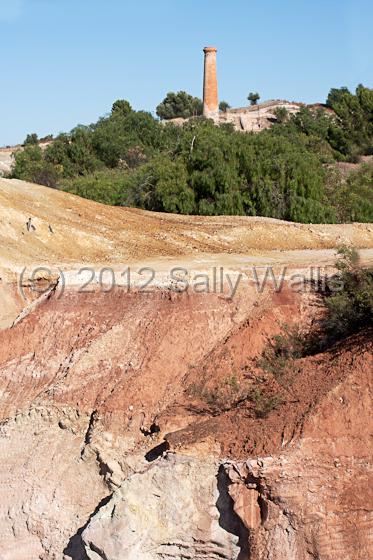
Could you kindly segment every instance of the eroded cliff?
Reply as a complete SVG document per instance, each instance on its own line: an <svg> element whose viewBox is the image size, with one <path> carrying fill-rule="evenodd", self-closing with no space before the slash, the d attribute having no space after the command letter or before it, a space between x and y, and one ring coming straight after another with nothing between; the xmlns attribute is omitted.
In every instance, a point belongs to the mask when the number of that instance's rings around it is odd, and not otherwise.
<svg viewBox="0 0 373 560"><path fill-rule="evenodd" d="M42 559L107 560L185 558L268 560L360 560L373 557L372 434L372 333L367 331L323 352L297 359L288 380L257 367L257 359L270 338L286 324L309 328L322 310L320 298L315 290L293 289L291 273L303 273L308 279L311 265L333 266L334 256L324 248L336 245L342 230L238 218L201 220L112 209L28 184L23 199L20 182L7 182L0 202L10 212L1 216L2 258L0 356L0 556L6 560ZM145 293L136 279L131 284L103 285L96 277L84 291L77 270L88 262L99 275L102 263L115 265L117 272L125 265L154 267L154 283ZM272 280L260 288L247 271L253 263L267 263L277 272L287 265L280 290ZM352 244L357 234L367 263L372 259L372 227L357 225L343 231L344 240ZM213 278L216 263L227 273L218 289L198 291L196 273ZM169 263L188 267L189 287L169 276ZM278 227L278 244L286 237L286 250L293 243L298 251L268 252L268 246L275 241ZM32 269L39 264L48 265L50 274L32 276ZM74 246L71 224L87 232ZM30 217L37 230L27 231L26 222ZM234 294L231 284L242 274Z"/></svg>

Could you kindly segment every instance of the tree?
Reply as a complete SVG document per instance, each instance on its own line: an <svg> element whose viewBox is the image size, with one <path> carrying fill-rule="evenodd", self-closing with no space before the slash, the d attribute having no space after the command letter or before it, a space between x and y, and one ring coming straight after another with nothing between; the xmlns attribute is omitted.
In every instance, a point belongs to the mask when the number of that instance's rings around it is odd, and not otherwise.
<svg viewBox="0 0 373 560"><path fill-rule="evenodd" d="M350 96L352 95L348 88L346 87L343 87L339 88L332 88L329 93L327 98L326 105L331 108L333 108L338 104L342 102L345 98Z"/></svg>
<svg viewBox="0 0 373 560"><path fill-rule="evenodd" d="M50 187L56 187L60 174L60 168L47 161L45 161L42 150L38 144L30 143L26 145L24 150L20 150L14 153L14 163L11 174L11 177L39 184Z"/></svg>
<svg viewBox="0 0 373 560"><path fill-rule="evenodd" d="M259 100L260 100L260 95L256 92L250 92L247 98L251 105L257 105Z"/></svg>
<svg viewBox="0 0 373 560"><path fill-rule="evenodd" d="M154 157L150 163L143 166L133 175L131 188L133 201L136 205L149 210L188 214L192 213L194 209L194 192L188 185L188 175L182 158L171 159L167 154L162 154Z"/></svg>
<svg viewBox="0 0 373 560"><path fill-rule="evenodd" d="M180 91L177 93L169 92L164 100L157 106L156 111L157 115L162 119L165 120L177 118L190 118L190 117L202 115L203 111L203 104L201 99L192 96L184 91Z"/></svg>
<svg viewBox="0 0 373 560"><path fill-rule="evenodd" d="M288 120L289 114L286 108L284 107L277 107L274 112L274 114L276 118L278 123L281 124L285 123Z"/></svg>
<svg viewBox="0 0 373 560"><path fill-rule="evenodd" d="M221 101L219 105L219 109L220 111L226 113L228 109L232 108L231 107L228 102L224 101Z"/></svg>
<svg viewBox="0 0 373 560"><path fill-rule="evenodd" d="M341 153L347 156L350 161L358 161L360 155L365 154L370 155L373 151L373 90L365 87L360 84L356 89L355 95L350 92L347 88L343 87L339 89L334 88L330 91L327 102L327 105L332 108L335 113L337 122L342 132L343 142L339 149Z"/></svg>
<svg viewBox="0 0 373 560"><path fill-rule="evenodd" d="M126 116L130 113L132 112L132 108L130 104L127 100L118 100L113 103L112 108L111 114L115 116L116 115Z"/></svg>
<svg viewBox="0 0 373 560"><path fill-rule="evenodd" d="M24 146L31 145L38 145L39 141L38 136L36 133L31 133L33 134L28 134L24 142Z"/></svg>

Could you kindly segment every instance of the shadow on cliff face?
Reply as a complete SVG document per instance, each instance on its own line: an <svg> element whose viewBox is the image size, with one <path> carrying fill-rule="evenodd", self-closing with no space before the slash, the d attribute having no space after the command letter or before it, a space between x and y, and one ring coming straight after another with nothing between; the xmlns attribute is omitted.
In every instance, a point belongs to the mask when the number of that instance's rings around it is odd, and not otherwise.
<svg viewBox="0 0 373 560"><path fill-rule="evenodd" d="M251 556L250 552L249 537L249 532L237 515L234 511L233 506L233 501L228 492L228 487L230 482L223 466L221 465L218 472L217 479L217 485L219 493L219 497L216 503L216 506L219 512L219 524L224 530L239 538L237 544L240 548L240 552L235 560L249 560Z"/></svg>
<svg viewBox="0 0 373 560"><path fill-rule="evenodd" d="M89 560L83 542L81 535L88 525L92 519L99 511L103 507L108 504L112 497L112 493L106 497L102 499L90 516L86 523L80 528L78 530L75 535L72 536L63 552L66 558L70 558L72 560Z"/></svg>

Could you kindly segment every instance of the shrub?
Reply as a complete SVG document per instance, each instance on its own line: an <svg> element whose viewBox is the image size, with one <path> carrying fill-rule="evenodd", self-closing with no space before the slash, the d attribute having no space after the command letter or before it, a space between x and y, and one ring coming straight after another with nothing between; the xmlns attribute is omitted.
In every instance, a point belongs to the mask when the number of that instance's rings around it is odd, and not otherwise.
<svg viewBox="0 0 373 560"><path fill-rule="evenodd" d="M272 374L277 380L281 381L281 379L288 370L293 369L293 360L301 358L305 354L306 342L305 336L301 334L298 327L294 326L291 327L285 324L282 328L282 333L273 337L265 347L258 362L258 366L264 370Z"/></svg>
<svg viewBox="0 0 373 560"><path fill-rule="evenodd" d="M277 409L284 402L282 397L278 395L268 395L264 393L261 389L255 388L250 393L248 397L255 405L255 413L258 418L266 418L271 411Z"/></svg>
<svg viewBox="0 0 373 560"><path fill-rule="evenodd" d="M61 168L50 163L44 160L43 153L38 144L28 143L24 150L20 150L14 153L14 163L11 174L11 177L39 184L50 187L56 187L61 174Z"/></svg>
<svg viewBox="0 0 373 560"><path fill-rule="evenodd" d="M248 401L254 403L254 413L259 418L264 418L273 410L282 404L283 400L281 396L265 394L261 389L257 388L252 389L248 383L243 382L239 382L236 376L233 375L223 380L219 385L209 389L204 388L202 385L192 385L188 391L190 396L198 397L205 402L215 414L224 412L236 407L240 404Z"/></svg>
<svg viewBox="0 0 373 560"><path fill-rule="evenodd" d="M156 111L157 114L160 118L165 120L177 118L188 118L194 116L202 115L203 109L203 102L198 98L192 96L184 91L180 91L177 93L169 92L164 100L157 106Z"/></svg>
<svg viewBox="0 0 373 560"><path fill-rule="evenodd" d="M235 375L228 377L213 388L206 388L201 384L191 385L188 390L188 394L194 397L198 397L208 405L214 413L217 413L227 411L236 406L241 402L247 399L248 395L248 388L247 384L241 384Z"/></svg>
<svg viewBox="0 0 373 560"><path fill-rule="evenodd" d="M319 341L320 348L324 348L347 336L373 326L373 268L362 268L359 263L359 256L356 250L351 248L341 248L338 252L339 258L336 264L338 271L337 275L330 279L328 286L329 295L325 298L327 313L321 324L321 335Z"/></svg>
<svg viewBox="0 0 373 560"><path fill-rule="evenodd" d="M114 205L128 205L129 192L131 184L131 175L129 171L105 169L85 176L61 180L60 187L64 190L82 197L100 202L105 204Z"/></svg>

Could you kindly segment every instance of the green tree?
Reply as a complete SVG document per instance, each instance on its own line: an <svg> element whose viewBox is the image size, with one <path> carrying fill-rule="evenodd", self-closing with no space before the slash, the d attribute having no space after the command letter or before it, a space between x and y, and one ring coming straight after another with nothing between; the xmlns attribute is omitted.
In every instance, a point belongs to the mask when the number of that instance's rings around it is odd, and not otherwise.
<svg viewBox="0 0 373 560"><path fill-rule="evenodd" d="M137 206L150 210L188 214L194 212L194 192L188 185L188 178L186 168L181 158L173 159L166 155L162 154L157 156L149 163L141 167L132 177L131 192L132 202Z"/></svg>
<svg viewBox="0 0 373 560"><path fill-rule="evenodd" d="M250 103L252 106L257 105L259 100L260 100L260 96L259 93L255 92L250 92L247 98L248 101L250 101Z"/></svg>
<svg viewBox="0 0 373 560"><path fill-rule="evenodd" d="M24 150L20 150L14 153L14 163L11 174L11 177L30 182L41 184L50 187L56 187L61 173L61 169L49 162L45 161L42 150L38 144L31 143L26 145Z"/></svg>
<svg viewBox="0 0 373 560"><path fill-rule="evenodd" d="M274 114L278 123L281 124L285 123L288 119L289 118L289 114L288 110L284 107L277 107L274 112Z"/></svg>
<svg viewBox="0 0 373 560"><path fill-rule="evenodd" d="M90 127L78 126L69 134L61 134L45 149L45 159L55 166L59 166L64 177L68 177L84 175L103 167L102 163L97 157L94 150L92 132Z"/></svg>
<svg viewBox="0 0 373 560"><path fill-rule="evenodd" d="M220 111L226 113L228 109L232 108L231 107L227 101L222 100L219 105L219 109Z"/></svg>
<svg viewBox="0 0 373 560"><path fill-rule="evenodd" d="M346 97L350 97L352 95L348 88L346 87L343 87L339 88L332 88L329 93L327 98L326 105L331 108L333 108L337 105L341 103Z"/></svg>
<svg viewBox="0 0 373 560"><path fill-rule="evenodd" d="M132 112L132 108L130 104L127 100L118 100L113 103L112 108L112 112L111 110L112 115L116 115L118 114L125 117L126 116L130 113Z"/></svg>
<svg viewBox="0 0 373 560"><path fill-rule="evenodd" d="M166 120L180 117L181 118L187 118L202 115L203 109L203 102L198 98L192 96L184 91L180 91L177 93L169 92L164 100L157 106L156 111L157 114L161 119Z"/></svg>
<svg viewBox="0 0 373 560"><path fill-rule="evenodd" d="M341 135L342 141L337 147L343 155L352 161L358 161L360 155L373 153L373 90L365 87L360 84L356 89L355 95L350 92L347 88L332 89L328 95L327 105L332 108L336 116L339 127L342 132L336 139L338 141Z"/></svg>
<svg viewBox="0 0 373 560"><path fill-rule="evenodd" d="M33 134L28 134L24 142L24 146L31 145L37 145L39 142L38 135L35 133L31 133Z"/></svg>

